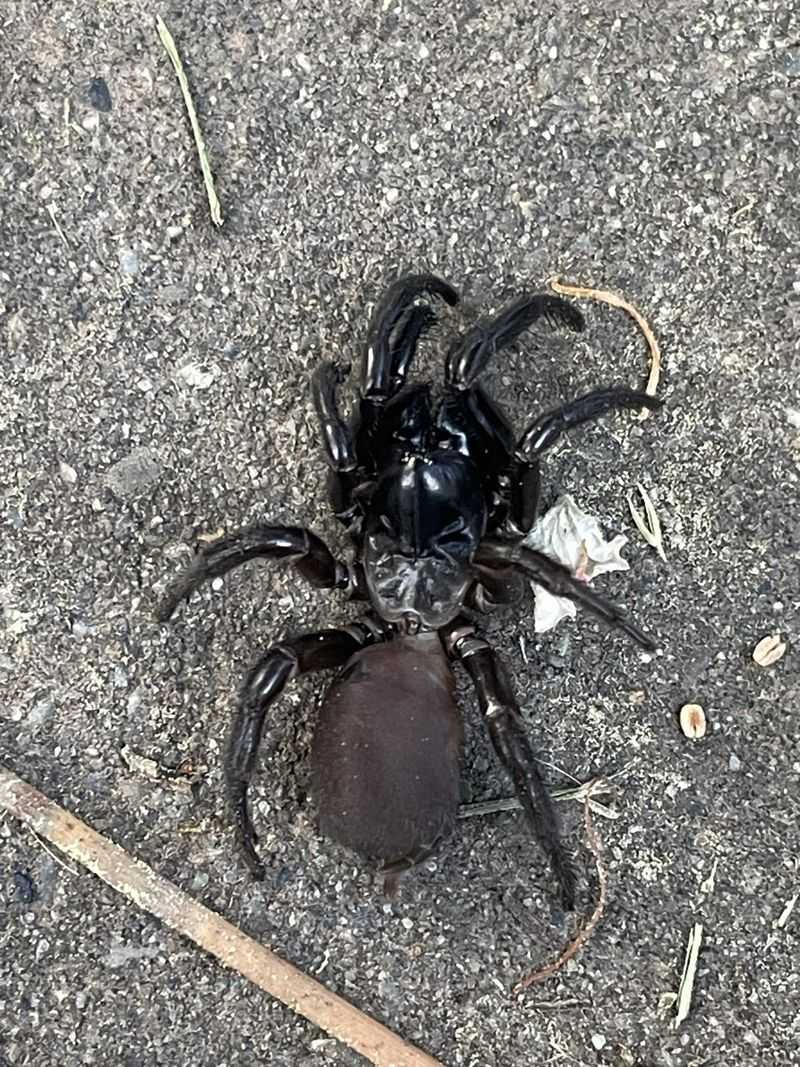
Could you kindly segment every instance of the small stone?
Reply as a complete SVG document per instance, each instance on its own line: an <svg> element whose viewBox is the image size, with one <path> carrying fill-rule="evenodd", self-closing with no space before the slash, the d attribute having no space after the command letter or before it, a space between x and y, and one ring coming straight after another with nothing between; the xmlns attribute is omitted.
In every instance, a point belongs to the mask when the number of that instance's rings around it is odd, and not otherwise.
<svg viewBox="0 0 800 1067"><path fill-rule="evenodd" d="M92 627L87 623L79 619L73 621L71 628L72 635L80 640L88 636L92 633Z"/></svg>
<svg viewBox="0 0 800 1067"><path fill-rule="evenodd" d="M386 199L389 204L395 204L399 199L400 195L400 191L395 187L391 187L386 190L385 195Z"/></svg>
<svg viewBox="0 0 800 1067"><path fill-rule="evenodd" d="M59 461L59 474L63 482L68 485L72 485L76 484L78 477L76 470L64 461Z"/></svg>
<svg viewBox="0 0 800 1067"><path fill-rule="evenodd" d="M21 903L26 904L32 903L37 898L33 881L27 873L22 871L15 871L13 877L17 900Z"/></svg>
<svg viewBox="0 0 800 1067"><path fill-rule="evenodd" d="M37 728L43 725L53 716L55 708L53 702L46 698L37 701L29 712L25 718L25 725L29 728Z"/></svg>
<svg viewBox="0 0 800 1067"><path fill-rule="evenodd" d="M800 409L789 407L785 407L785 415L789 425L796 429L800 430Z"/></svg>
<svg viewBox="0 0 800 1067"><path fill-rule="evenodd" d="M204 390L210 387L219 374L219 369L215 366L203 366L195 360L180 367L175 373L175 377L185 384L200 390Z"/></svg>
<svg viewBox="0 0 800 1067"><path fill-rule="evenodd" d="M591 1035L591 1042L594 1048L598 1051L602 1050L606 1044L606 1039L603 1034L596 1033Z"/></svg>
<svg viewBox="0 0 800 1067"><path fill-rule="evenodd" d="M119 268L122 273L131 277L135 276L139 269L139 258L136 252L130 248L125 248L120 250L118 257Z"/></svg>
<svg viewBox="0 0 800 1067"><path fill-rule="evenodd" d="M418 51L418 55L420 59L424 60L430 57L430 52L426 45L421 44Z"/></svg>
<svg viewBox="0 0 800 1067"><path fill-rule="evenodd" d="M734 754L731 754L729 758L728 765L729 770L734 773L740 771L742 766L740 759Z"/></svg>
<svg viewBox="0 0 800 1067"><path fill-rule="evenodd" d="M166 231L167 237L171 242L177 240L184 232L182 226L169 226Z"/></svg>
<svg viewBox="0 0 800 1067"><path fill-rule="evenodd" d="M38 964L47 955L50 949L50 942L46 939L41 939L37 944L35 951L35 960Z"/></svg>
<svg viewBox="0 0 800 1067"><path fill-rule="evenodd" d="M112 466L105 474L105 483L119 498L131 497L147 488L159 478L163 468L158 456L152 449L142 447L135 450Z"/></svg>
<svg viewBox="0 0 800 1067"><path fill-rule="evenodd" d="M90 82L88 88L88 96L90 104L99 112L107 113L112 110L112 98L107 84L103 78L99 77L95 77Z"/></svg>
<svg viewBox="0 0 800 1067"><path fill-rule="evenodd" d="M696 131L692 133L691 140L692 147L697 148L701 147L702 143L702 136Z"/></svg>

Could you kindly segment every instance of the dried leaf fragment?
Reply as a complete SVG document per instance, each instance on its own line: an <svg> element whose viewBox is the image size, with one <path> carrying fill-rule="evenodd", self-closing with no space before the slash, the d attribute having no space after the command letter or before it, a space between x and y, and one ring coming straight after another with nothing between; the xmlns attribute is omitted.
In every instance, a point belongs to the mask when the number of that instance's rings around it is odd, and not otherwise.
<svg viewBox="0 0 800 1067"><path fill-rule="evenodd" d="M637 488L645 506L646 519L633 503L633 494L629 492L627 496L628 505L634 522L637 528L649 545L654 548L662 560L666 563L666 557L663 545L663 536L659 518L649 494L642 484L637 482Z"/></svg>
<svg viewBox="0 0 800 1067"><path fill-rule="evenodd" d="M218 527L216 530L208 532L204 532L197 535L197 540L203 543L208 544L212 543L222 538L225 533L225 527Z"/></svg>
<svg viewBox="0 0 800 1067"><path fill-rule="evenodd" d="M752 656L755 663L762 667L768 667L772 665L782 658L786 650L786 643L782 641L779 634L773 634L765 637L758 643L753 651Z"/></svg>
<svg viewBox="0 0 800 1067"><path fill-rule="evenodd" d="M681 729L686 737L693 739L698 739L705 736L707 729L707 723L704 709L698 704L686 704L681 708L679 717Z"/></svg>

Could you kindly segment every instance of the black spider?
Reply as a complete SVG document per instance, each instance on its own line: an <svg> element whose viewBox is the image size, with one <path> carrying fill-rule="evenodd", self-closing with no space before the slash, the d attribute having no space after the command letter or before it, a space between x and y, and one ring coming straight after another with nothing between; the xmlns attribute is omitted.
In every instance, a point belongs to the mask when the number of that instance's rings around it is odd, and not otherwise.
<svg viewBox="0 0 800 1067"><path fill-rule="evenodd" d="M312 788L322 832L361 854L382 861L386 891L392 891L401 872L425 860L453 827L458 805L463 724L454 696L453 660L464 665L473 683L497 754L510 774L536 837L549 857L567 910L575 906L576 875L559 835L557 818L538 769L506 669L463 610L488 611L517 599L523 575L554 593L575 600L649 649L654 645L644 633L557 562L521 544L537 516L540 458L565 429L618 408L658 407L660 402L641 392L624 389L597 390L536 418L517 442L508 421L477 383L494 354L538 321L580 332L584 322L575 307L552 295L524 295L458 340L447 354L443 394L434 400L430 384L405 384L420 336L435 322L429 296L456 305L458 292L434 275L407 275L391 286L375 310L362 361L359 412L348 422L341 417L335 399L342 372L332 363L322 363L313 377L313 392L329 466L331 503L355 543L353 561L339 562L315 533L300 527L255 525L205 546L164 597L157 618L167 621L180 602L201 584L257 557L289 561L309 583L370 603L368 614L355 624L298 636L271 646L246 675L233 725L226 767L228 789L245 858L255 878L264 878L246 798L267 710L296 675L329 668L339 669L322 705L312 747Z"/></svg>

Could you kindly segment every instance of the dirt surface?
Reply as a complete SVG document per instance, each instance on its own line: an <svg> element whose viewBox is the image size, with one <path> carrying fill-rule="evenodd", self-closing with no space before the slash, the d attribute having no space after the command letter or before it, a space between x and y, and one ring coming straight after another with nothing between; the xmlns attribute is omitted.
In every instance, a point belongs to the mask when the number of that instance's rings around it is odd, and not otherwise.
<svg viewBox="0 0 800 1067"><path fill-rule="evenodd" d="M184 55L217 180L225 224L213 228L177 83L155 32L149 4L21 1L5 5L0 50L0 522L0 753L3 762L184 888L448 1064L490 1067L564 1063L684 1067L800 1064L800 909L777 921L800 888L798 711L800 390L798 386L800 42L785 3L688 4L552 6L537 15L529 3L221 3L159 5ZM471 819L389 904L357 859L318 836L307 795L309 742L324 678L295 684L272 716L253 795L268 879L253 885L233 849L220 772L229 718L241 674L271 639L352 616L353 607L307 589L287 572L257 564L194 597L169 627L153 622L154 595L190 557L198 535L266 518L309 524L342 552L344 538L329 514L307 379L319 358L357 359L371 306L386 281L405 269L435 269L461 288L465 303L426 344L420 369L437 374L448 334L554 274L623 291L646 312L664 346L663 412L643 423L622 415L573 433L547 460L546 503L568 491L610 531L628 533L631 571L597 581L660 639L653 658L585 615L537 638L530 607L490 621L483 630L509 660L526 716L553 784L618 773L617 820L597 819L610 876L608 909L589 947L557 977L515 999L509 989L522 973L558 954L567 930L544 863L518 812ZM0 821L0 1065L345 1065L363 1062L82 873L69 872L8 817ZM622 312L586 304L588 330L579 340L536 332L498 360L487 384L517 424L598 384L644 382L647 358L641 338ZM463 799L475 801L511 793L461 678L467 727ZM661 995L677 989L692 923L705 926L691 1015L677 1032ZM650 491L664 526L667 564L632 529L625 494L640 480ZM123 747L172 767L185 761L203 776L196 798L149 779L120 756ZM577 804L565 807L566 830L584 869L584 907L596 889ZM710 733L697 743L681 735L676 712L688 700L705 706ZM774 631L788 639L788 654L767 670L749 658L756 641Z"/></svg>

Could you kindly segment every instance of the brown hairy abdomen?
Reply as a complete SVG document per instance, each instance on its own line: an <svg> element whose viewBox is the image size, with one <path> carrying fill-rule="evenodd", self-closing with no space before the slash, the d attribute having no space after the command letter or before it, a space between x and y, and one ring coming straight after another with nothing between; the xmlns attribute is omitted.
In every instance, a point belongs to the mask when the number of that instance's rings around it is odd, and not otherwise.
<svg viewBox="0 0 800 1067"><path fill-rule="evenodd" d="M453 828L459 801L460 759L464 727L454 697L454 679L436 634L425 634L367 648L355 654L331 686L322 707L312 749L312 786L322 832L364 856L393 862L420 856Z"/></svg>

